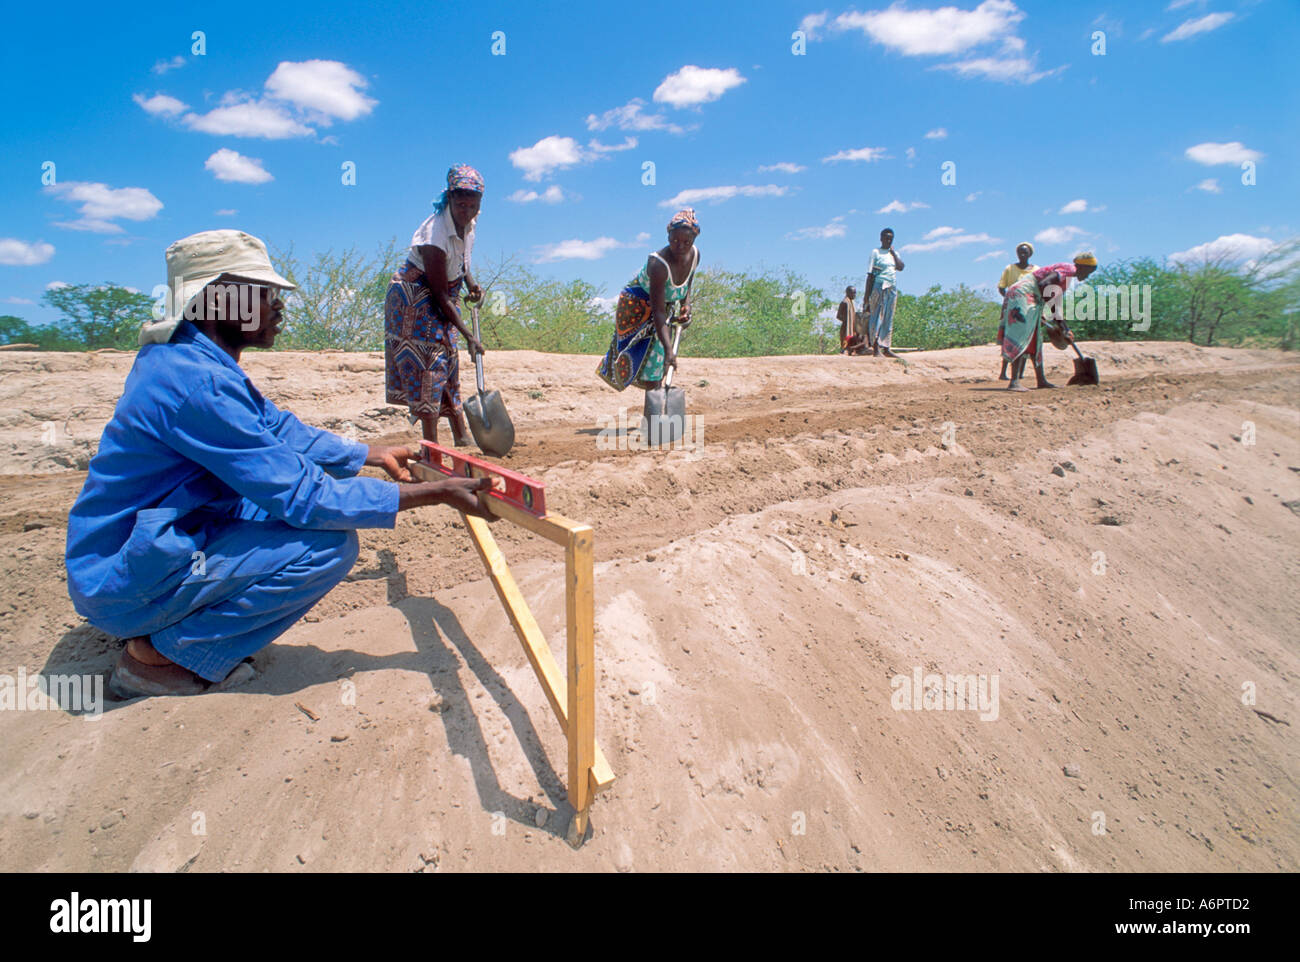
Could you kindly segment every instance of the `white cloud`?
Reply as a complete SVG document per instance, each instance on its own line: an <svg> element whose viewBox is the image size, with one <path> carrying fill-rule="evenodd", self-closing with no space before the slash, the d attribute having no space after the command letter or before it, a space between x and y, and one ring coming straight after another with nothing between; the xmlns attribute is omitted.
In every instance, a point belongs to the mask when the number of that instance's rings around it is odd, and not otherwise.
<svg viewBox="0 0 1300 962"><path fill-rule="evenodd" d="M1196 185L1196 189L1210 193L1218 194L1223 192L1221 187L1220 187L1216 178L1208 178L1201 181Z"/></svg>
<svg viewBox="0 0 1300 962"><path fill-rule="evenodd" d="M734 186L723 186L682 190L670 199L661 202L658 206L675 208L707 202L711 204L717 204L738 197L784 196L790 191L789 187L773 185L758 186L752 185Z"/></svg>
<svg viewBox="0 0 1300 962"><path fill-rule="evenodd" d="M1262 153L1245 147L1241 142L1218 143L1206 142L1185 149L1185 157L1203 165L1238 165L1247 161L1257 161L1263 157Z"/></svg>
<svg viewBox="0 0 1300 962"><path fill-rule="evenodd" d="M217 107L205 113L186 112L189 108L176 99L159 93L149 99L137 94L133 99L150 114L177 117L184 126L196 131L216 135L271 139L282 139L315 135L317 127L329 127L337 120L350 121L369 114L378 102L363 93L367 83L361 74L341 62L325 60L312 60L300 62L281 61L266 80L261 97L235 90L226 92L220 99ZM332 142L327 136L321 143Z"/></svg>
<svg viewBox="0 0 1300 962"><path fill-rule="evenodd" d="M1221 259L1234 262L1244 262L1248 264L1270 251L1276 246L1275 242L1266 238L1238 233L1219 237L1214 240L1169 255L1170 261L1192 264Z"/></svg>
<svg viewBox="0 0 1300 962"><path fill-rule="evenodd" d="M921 209L925 209L930 206L923 202L915 202L905 203L895 199L875 212L879 214L896 213L902 214L912 210Z"/></svg>
<svg viewBox="0 0 1300 962"><path fill-rule="evenodd" d="M574 138L551 135L540 140L531 147L517 149L508 156L513 165L524 172L524 179L537 182L553 171L574 166L588 159L581 147Z"/></svg>
<svg viewBox="0 0 1300 962"><path fill-rule="evenodd" d="M1064 66L1045 71L1036 71L1034 61L1024 58L1002 57L985 57L938 65L930 69L953 71L963 77L980 77L1004 83L1018 82L1025 84L1031 84L1065 70Z"/></svg>
<svg viewBox="0 0 1300 962"><path fill-rule="evenodd" d="M11 296L4 299L4 303L19 305L33 305L35 302L29 299L15 296Z"/></svg>
<svg viewBox="0 0 1300 962"><path fill-rule="evenodd" d="M921 242L901 246L899 250L904 253L913 252L944 251L970 244L985 244L998 243L999 239L984 233L970 234L961 229L946 226L936 228L925 235Z"/></svg>
<svg viewBox="0 0 1300 962"><path fill-rule="evenodd" d="M55 252L53 245L40 241L30 243L12 238L0 238L0 265L17 266L30 266L48 262Z"/></svg>
<svg viewBox="0 0 1300 962"><path fill-rule="evenodd" d="M1066 244L1079 237L1087 236L1087 232L1076 226L1049 227L1037 233L1033 238L1035 242L1043 244Z"/></svg>
<svg viewBox="0 0 1300 962"><path fill-rule="evenodd" d="M946 128L942 127L929 131L924 135L925 139L939 140L947 138L948 134Z"/></svg>
<svg viewBox="0 0 1300 962"><path fill-rule="evenodd" d="M316 122L323 126L329 126L333 118L350 121L370 113L377 102L362 93L367 84L363 76L339 61L310 60L302 62L280 62L265 83L266 92L273 98L290 103L316 115Z"/></svg>
<svg viewBox="0 0 1300 962"><path fill-rule="evenodd" d="M819 39L821 28L824 27L828 19L828 11L824 11L820 13L809 14L802 18L799 23L797 29L803 31L808 40Z"/></svg>
<svg viewBox="0 0 1300 962"><path fill-rule="evenodd" d="M1174 30L1162 37L1161 42L1166 43L1184 40L1202 33L1215 30L1234 19L1234 13L1212 13L1202 17L1186 21Z"/></svg>
<svg viewBox="0 0 1300 962"><path fill-rule="evenodd" d="M984 253L973 260L977 263L989 259L1005 257L1007 253L1005 250L995 250Z"/></svg>
<svg viewBox="0 0 1300 962"><path fill-rule="evenodd" d="M834 163L843 161L858 162L856 161L871 162L887 158L885 152L886 148L880 147L866 147L850 150L843 150L822 159L822 163Z"/></svg>
<svg viewBox="0 0 1300 962"><path fill-rule="evenodd" d="M897 2L884 10L867 12L847 12L836 18L833 25L836 30L858 29L876 42L909 56L958 54L975 47L1013 35L1017 25L1026 16L1009 0L985 0L973 10L967 11L950 6L934 9L909 10Z"/></svg>
<svg viewBox="0 0 1300 962"><path fill-rule="evenodd" d="M103 233L121 233L124 229L113 221L120 219L143 221L151 219L163 208L163 203L147 189L135 187L113 188L101 183L67 181L44 187L45 191L69 203L80 204L78 220L56 224L63 228Z"/></svg>
<svg viewBox="0 0 1300 962"><path fill-rule="evenodd" d="M517 190L506 198L509 202L524 203L540 202L548 204L557 204L562 202L566 196L560 187L556 185L552 185L540 193L530 190Z"/></svg>
<svg viewBox="0 0 1300 962"><path fill-rule="evenodd" d="M66 282L55 280L46 285L46 290L55 290L67 287L70 285Z"/></svg>
<svg viewBox="0 0 1300 962"><path fill-rule="evenodd" d="M263 168L261 160L244 156L228 148L221 148L212 154L203 165L220 181L253 184L265 183L274 179L272 175Z"/></svg>
<svg viewBox="0 0 1300 962"><path fill-rule="evenodd" d="M536 259L537 264L571 259L596 260L603 258L609 251L633 245L622 243L610 237L601 237L591 241L572 239L544 246Z"/></svg>
<svg viewBox="0 0 1300 962"><path fill-rule="evenodd" d="M976 200L984 192L980 191L969 193L965 198L966 202L972 202Z"/></svg>
<svg viewBox="0 0 1300 962"><path fill-rule="evenodd" d="M147 98L142 94L137 93L131 99L147 112L153 115L172 116L179 115L189 109L185 103L169 95L158 93L151 97Z"/></svg>
<svg viewBox="0 0 1300 962"><path fill-rule="evenodd" d="M224 217L229 216L235 216L239 213L237 209L219 209L214 212L215 216L220 216Z"/></svg>
<svg viewBox="0 0 1300 962"><path fill-rule="evenodd" d="M153 73L160 75L172 70L185 66L187 62L183 56L177 55L168 60L160 60L155 63L151 69Z"/></svg>
<svg viewBox="0 0 1300 962"><path fill-rule="evenodd" d="M595 139L591 140L588 144L588 148L596 154L602 154L614 152L618 152L635 148L638 144L637 138L629 136L624 139L623 144L611 145L606 145Z"/></svg>
<svg viewBox="0 0 1300 962"><path fill-rule="evenodd" d="M805 166L790 162L780 162L770 165L763 165L758 167L758 172L782 172L792 174L798 173L807 169Z"/></svg>
<svg viewBox="0 0 1300 962"><path fill-rule="evenodd" d="M593 296L589 302L591 306L601 313L608 314L613 314L619 298L618 296Z"/></svg>
<svg viewBox="0 0 1300 962"><path fill-rule="evenodd" d="M686 128L670 122L661 114L648 114L644 112L645 102L637 97L622 106L610 109L599 115L589 114L586 119L587 130L600 131L615 125L619 130L645 131L661 130L675 134L685 133Z"/></svg>
<svg viewBox="0 0 1300 962"><path fill-rule="evenodd" d="M654 102L665 102L677 107L695 106L717 100L727 91L746 82L736 68L718 69L687 65L669 76L654 90L653 98Z"/></svg>
<svg viewBox="0 0 1300 962"><path fill-rule="evenodd" d="M1063 215L1086 212L1088 208L1086 199L1076 199L1065 204L1057 213Z"/></svg>
<svg viewBox="0 0 1300 962"><path fill-rule="evenodd" d="M846 236L847 230L846 226L843 222L844 214L833 218L831 222L824 226L803 228L787 234L787 238L795 240L828 239Z"/></svg>
<svg viewBox="0 0 1300 962"><path fill-rule="evenodd" d="M917 154L916 148L910 146L906 148L905 153L906 159L910 162L914 160Z"/></svg>
<svg viewBox="0 0 1300 962"><path fill-rule="evenodd" d="M181 120L191 129L206 133L229 136L280 139L311 135L313 130L296 119L283 107L264 101L251 101L216 108L206 114L186 114Z"/></svg>

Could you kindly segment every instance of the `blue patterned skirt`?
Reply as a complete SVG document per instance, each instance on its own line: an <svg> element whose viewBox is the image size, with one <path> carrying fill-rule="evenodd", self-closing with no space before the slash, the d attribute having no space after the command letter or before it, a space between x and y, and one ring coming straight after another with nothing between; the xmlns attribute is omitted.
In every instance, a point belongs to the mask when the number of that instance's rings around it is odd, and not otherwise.
<svg viewBox="0 0 1300 962"><path fill-rule="evenodd" d="M664 350L654 326L649 295L640 286L626 287L621 293L615 312L615 332L608 349L597 369L598 376L616 390L622 391L632 384L642 388L649 388L658 383L664 375Z"/></svg>
<svg viewBox="0 0 1300 962"><path fill-rule="evenodd" d="M408 261L393 277L384 305L386 401L407 405L413 418L420 415L458 418L461 412L457 327L443 317L427 286L425 274ZM449 283L447 294L454 298L459 294L462 278Z"/></svg>

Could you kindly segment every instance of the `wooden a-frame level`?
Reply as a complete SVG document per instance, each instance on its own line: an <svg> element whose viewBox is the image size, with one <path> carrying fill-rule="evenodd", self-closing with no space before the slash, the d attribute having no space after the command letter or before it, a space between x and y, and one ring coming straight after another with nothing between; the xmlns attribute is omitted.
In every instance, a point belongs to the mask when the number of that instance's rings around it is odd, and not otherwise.
<svg viewBox="0 0 1300 962"><path fill-rule="evenodd" d="M495 516L519 525L565 548L567 678L562 675L552 652L513 577L485 519L461 514L478 554L568 741L568 801L576 812L569 835L574 844L580 844L586 832L592 798L612 784L615 776L595 740L595 709L593 528L550 512L542 519L497 498L481 499ZM446 475L414 460L409 465L413 475L422 480L444 480Z"/></svg>

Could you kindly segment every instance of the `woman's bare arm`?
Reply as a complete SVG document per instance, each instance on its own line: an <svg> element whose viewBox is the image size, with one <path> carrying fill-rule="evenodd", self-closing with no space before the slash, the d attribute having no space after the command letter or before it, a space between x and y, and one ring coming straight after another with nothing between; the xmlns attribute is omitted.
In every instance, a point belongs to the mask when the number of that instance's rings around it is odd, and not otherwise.
<svg viewBox="0 0 1300 962"><path fill-rule="evenodd" d="M458 304L447 292L449 281L446 270L446 255L442 249L433 245L423 245L418 248L424 263L426 282L429 286L430 294L442 315L450 320L461 333L472 351L482 353L482 345L472 335L463 322Z"/></svg>

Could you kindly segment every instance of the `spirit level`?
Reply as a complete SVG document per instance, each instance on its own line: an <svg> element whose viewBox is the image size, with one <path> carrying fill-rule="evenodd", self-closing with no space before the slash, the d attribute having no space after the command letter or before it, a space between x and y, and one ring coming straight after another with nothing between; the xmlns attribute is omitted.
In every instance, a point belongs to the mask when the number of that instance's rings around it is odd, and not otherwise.
<svg viewBox="0 0 1300 962"><path fill-rule="evenodd" d="M488 477L493 483L488 495L513 505L538 518L546 518L545 489L543 484L516 472L428 441L421 441L423 455L421 462L450 477Z"/></svg>

